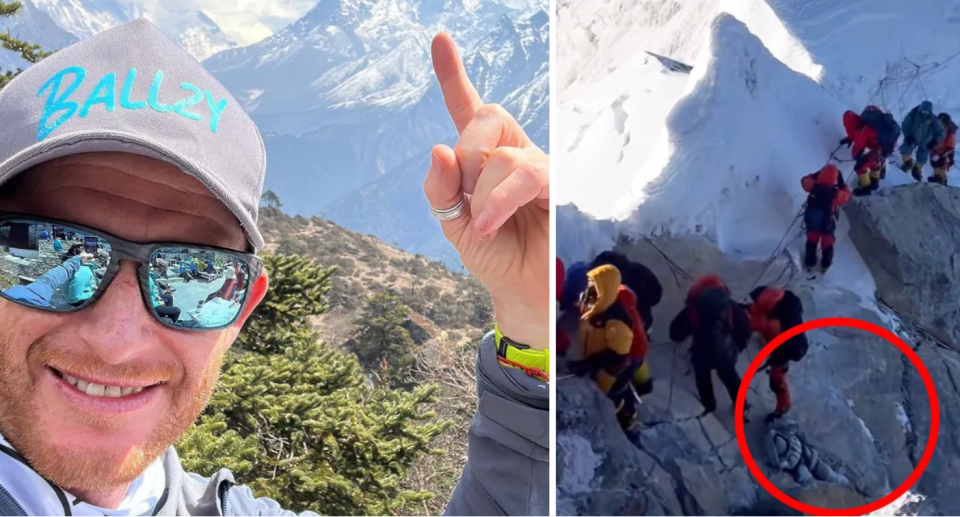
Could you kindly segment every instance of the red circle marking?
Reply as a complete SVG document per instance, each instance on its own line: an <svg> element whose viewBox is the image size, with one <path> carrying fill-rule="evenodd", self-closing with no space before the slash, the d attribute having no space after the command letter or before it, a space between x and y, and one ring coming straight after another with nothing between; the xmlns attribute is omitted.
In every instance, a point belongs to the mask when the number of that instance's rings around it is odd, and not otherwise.
<svg viewBox="0 0 960 517"><path fill-rule="evenodd" d="M840 516L856 516L876 511L892 503L917 482L927 467L933 455L938 437L940 422L940 409L935 387L929 373L918 356L905 342L888 330L872 323L851 318L834 317L809 321L783 332L760 351L748 367L740 387L735 406L735 415L742 415L750 383L763 361L780 345L790 338L810 330L835 326L855 328L866 331L883 338L897 347L904 353L918 371L928 394L931 410L930 432L923 455L913 471L906 480L888 495L872 503L848 509L828 509L806 504L788 496L767 479L754 460L747 445L742 418L735 418L735 431L738 444L747 466L753 475L766 490L780 501L794 509L807 514L823 516L835 515Z"/></svg>

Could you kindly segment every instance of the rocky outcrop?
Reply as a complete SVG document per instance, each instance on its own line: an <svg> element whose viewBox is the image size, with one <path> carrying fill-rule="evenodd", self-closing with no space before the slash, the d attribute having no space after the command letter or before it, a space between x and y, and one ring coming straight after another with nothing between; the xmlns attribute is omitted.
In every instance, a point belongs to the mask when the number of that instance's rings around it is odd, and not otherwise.
<svg viewBox="0 0 960 517"><path fill-rule="evenodd" d="M648 243L642 242L620 249L652 269L664 285L664 300L655 308L649 359L655 380L654 392L645 398L641 407L642 431L638 446L628 441L616 424L611 404L587 381L571 377L559 381L557 409L558 513L564 515L796 515L764 490L748 471L735 440L732 404L718 380L715 384L720 408L713 414L698 418L701 409L686 356L687 344L678 347L669 343L666 328L681 306L689 282L680 275L674 276L665 258ZM846 508L885 496L909 476L924 449L930 422L929 403L919 375L901 352L881 339L857 329L835 328L808 332L811 346L806 359L790 368L793 408L791 415L824 462L850 481L850 489L817 481L808 486L799 485L791 474L774 469L765 463L763 441L769 429L762 419L776 404L762 372L752 380L748 399L754 406L752 421L746 425L746 439L757 464L780 489L805 502L825 508ZM937 385L942 424L936 455L915 489L924 514L960 514L960 478L950 466L960 464L960 441L951 429L960 429L960 416L950 416L960 402L960 356L928 339L908 322L883 314L871 297L851 292L829 277L810 282L802 275L790 276L791 263L785 259L765 270L765 264L737 261L724 256L713 243L701 238L663 238L655 244L691 276L715 272L727 280L736 298L745 297L760 275L760 284L793 277L789 287L804 301L806 320L838 316L851 317L897 329L916 349ZM753 342L737 364L742 373L759 349ZM842 244L837 257L855 255L848 245Z"/></svg>
<svg viewBox="0 0 960 517"><path fill-rule="evenodd" d="M870 268L877 286L877 297L899 313L960 350L960 190L927 183L918 183L881 190L871 197L859 198L844 208L850 224L849 236Z"/></svg>

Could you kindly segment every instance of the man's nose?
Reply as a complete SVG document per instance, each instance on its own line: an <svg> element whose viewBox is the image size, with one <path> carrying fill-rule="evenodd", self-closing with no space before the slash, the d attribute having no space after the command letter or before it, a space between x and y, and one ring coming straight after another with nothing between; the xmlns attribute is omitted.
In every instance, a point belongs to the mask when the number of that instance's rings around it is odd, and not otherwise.
<svg viewBox="0 0 960 517"><path fill-rule="evenodd" d="M118 272L104 293L89 307L77 314L81 321L78 327L79 337L91 346L104 362L111 364L121 364L129 361L154 347L156 338L155 331L160 326L153 318L145 306L138 283L136 264L122 261Z"/></svg>

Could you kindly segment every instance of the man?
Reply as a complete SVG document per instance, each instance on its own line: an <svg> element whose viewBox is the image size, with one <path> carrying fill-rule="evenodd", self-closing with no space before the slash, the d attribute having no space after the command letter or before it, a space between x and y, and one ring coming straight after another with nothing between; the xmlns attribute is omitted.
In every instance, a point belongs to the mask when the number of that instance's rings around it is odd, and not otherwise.
<svg viewBox="0 0 960 517"><path fill-rule="evenodd" d="M587 275L589 268L585 262L575 262L567 268L561 282L558 286L557 319L558 336L557 341L557 353L566 357L570 351L570 347L576 345L571 359L582 359L582 348L578 342L579 324L581 314L580 299L587 286Z"/></svg>
<svg viewBox="0 0 960 517"><path fill-rule="evenodd" d="M621 273L614 265L603 265L588 271L587 276L587 287L583 295L579 337L584 349L584 358L570 365L572 371L579 375L589 375L596 383L600 390L610 398L614 405L618 421L626 434L632 438L636 435L638 420L637 403L630 385L634 372L631 356L637 326L631 317L629 310L617 297L621 286Z"/></svg>
<svg viewBox="0 0 960 517"><path fill-rule="evenodd" d="M806 242L804 262L805 268L809 271L816 266L818 245L822 250L821 269L823 274L831 267L834 254L835 234L839 208L850 201L850 192L837 168L831 163L819 170L802 178L801 183L803 190L809 193L804 211L804 223L806 227Z"/></svg>
<svg viewBox="0 0 960 517"><path fill-rule="evenodd" d="M62 289L86 263L93 257L81 251L63 261L61 265L50 269L37 279L26 285L17 285L6 290L2 293L11 299L18 300L39 307L50 307L52 300L58 289Z"/></svg>
<svg viewBox="0 0 960 517"><path fill-rule="evenodd" d="M768 286L759 286L749 294L753 302L748 308L751 328L759 333L765 345L783 332L803 323L803 306L801 301L792 291ZM786 377L790 361L799 362L806 354L809 346L805 334L801 333L782 344L771 353L767 362L769 369L769 386L776 398L776 409L764 419L768 423L785 415L791 408L789 385Z"/></svg>
<svg viewBox="0 0 960 517"><path fill-rule="evenodd" d="M717 404L713 388L712 371L716 370L733 404L736 400L741 380L735 367L739 353L745 349L751 333L747 316L742 307L731 299L728 288L719 277L707 275L698 279L690 289L684 307L670 324L670 340L679 343L692 336L691 357L698 393L704 407L703 416L716 410ZM746 402L743 418L748 419L750 405Z"/></svg>
<svg viewBox="0 0 960 517"><path fill-rule="evenodd" d="M928 178L928 182L938 183L947 187L947 175L949 170L953 167L955 159L956 133L958 128L957 124L953 122L951 116L946 113L941 113L937 116L944 128L945 136L943 140L937 144L933 151L931 158L931 165L934 169L934 173Z"/></svg>
<svg viewBox="0 0 960 517"><path fill-rule="evenodd" d="M901 169L905 171L911 171L912 176L919 182L922 178L921 171L931 152L946 137L943 125L939 118L934 115L932 102L926 100L909 111L901 125L905 139L899 150L903 158ZM916 160L912 155L916 149Z"/></svg>
<svg viewBox="0 0 960 517"><path fill-rule="evenodd" d="M223 469L209 479L185 473L172 445L195 420L214 390L224 355L269 287L267 276L255 252L265 245L255 223L265 170L262 139L240 104L191 57L148 22L140 20L112 29L58 52L19 75L0 94L0 224L14 212L38 225L61 224L85 235L95 235L110 244L110 266L96 295L83 307L51 313L32 301L4 294L0 304L0 393L0 466L0 513L16 515L287 515L274 500L258 499ZM463 152L440 149L441 166L427 175L429 201L440 210L452 207L465 193L473 195L469 211L442 212L444 233L456 244L465 265L492 294L499 332L519 344L503 344L505 358L520 366L548 344L548 157L531 145L510 115L451 100L470 86L451 40L439 38L438 72L459 128L480 117L480 133L462 136ZM522 369L501 365L492 334L484 342L479 356L481 396L477 418L471 430L468 470L450 504L453 513L547 513L548 386ZM155 252L169 254L185 248L220 254L250 270L233 319L216 326L196 328L163 317L151 307L149 277L137 273ZM519 188L512 173L521 167L531 173ZM483 139L493 131L503 139Z"/></svg>
<svg viewBox="0 0 960 517"><path fill-rule="evenodd" d="M843 116L843 124L846 134L839 144L851 146L851 156L856 162L854 167L859 179L854 195L861 196L869 195L879 188L879 181L885 174L885 162L892 153L900 135L900 129L893 117L876 106L870 105L859 115L852 111L846 111Z"/></svg>

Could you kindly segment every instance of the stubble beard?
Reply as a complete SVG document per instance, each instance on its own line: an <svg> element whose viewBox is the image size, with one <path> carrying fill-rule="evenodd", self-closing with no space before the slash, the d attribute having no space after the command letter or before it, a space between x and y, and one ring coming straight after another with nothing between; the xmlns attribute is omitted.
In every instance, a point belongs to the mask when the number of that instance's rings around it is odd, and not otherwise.
<svg viewBox="0 0 960 517"><path fill-rule="evenodd" d="M25 363L17 364L9 345L10 334L0 329L0 392L7 395L0 397L0 432L43 478L68 491L81 492L110 490L128 485L138 478L150 464L159 458L167 448L176 442L196 420L207 404L216 386L227 347L219 340L198 380L186 379L182 365L158 365L146 366L172 380L163 389L170 390L172 405L145 442L128 449L79 448L60 444L43 428L47 419L71 418L86 426L107 431L117 431L120 426L111 419L93 418L78 412L68 415L45 414L39 396L24 396L37 393L45 365L56 359L61 367L70 366L71 371L94 374L98 371L114 373L127 367L106 367L103 363L78 357L64 361L65 354L54 343L57 337L46 335L30 344ZM131 365L133 369L143 372L144 367Z"/></svg>

